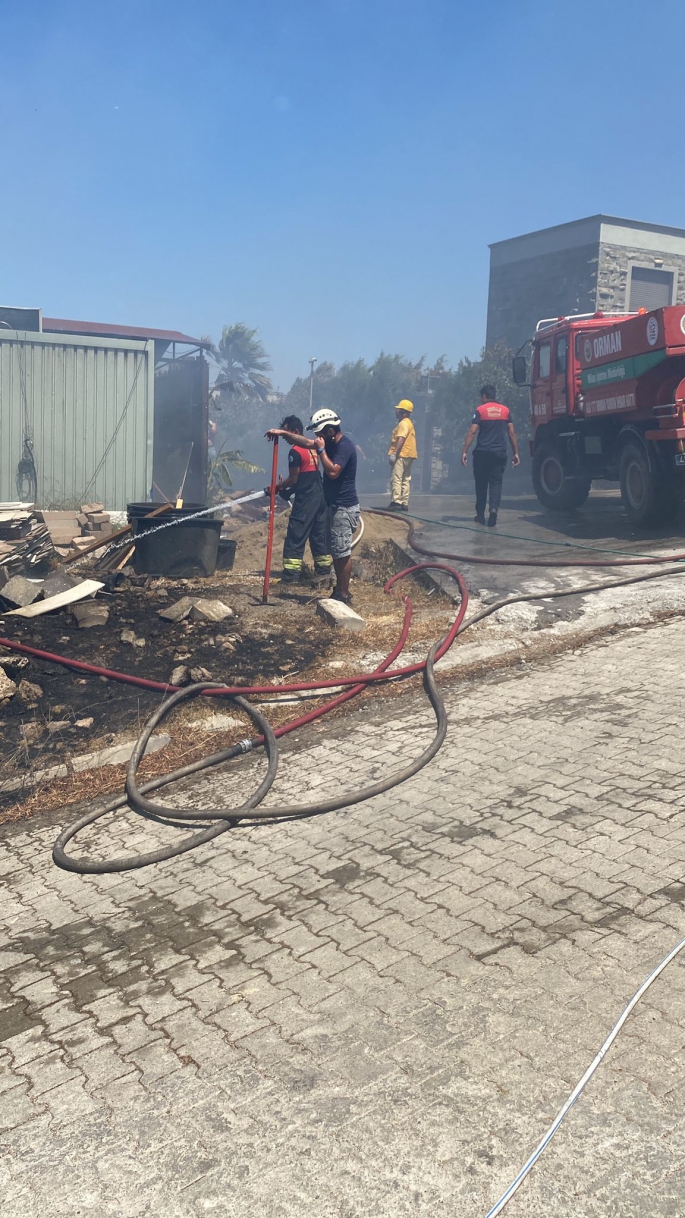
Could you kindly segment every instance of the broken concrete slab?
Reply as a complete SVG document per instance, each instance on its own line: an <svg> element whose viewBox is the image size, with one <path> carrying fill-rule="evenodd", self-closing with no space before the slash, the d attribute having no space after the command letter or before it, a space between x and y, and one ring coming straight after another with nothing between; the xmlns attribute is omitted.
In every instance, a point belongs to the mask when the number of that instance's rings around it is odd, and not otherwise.
<svg viewBox="0 0 685 1218"><path fill-rule="evenodd" d="M11 604L21 608L31 605L41 594L43 590L42 582L34 582L20 575L14 575L2 586L2 597Z"/></svg>
<svg viewBox="0 0 685 1218"><path fill-rule="evenodd" d="M103 626L107 624L109 616L109 608L105 603L94 601L82 603L73 606L72 613L80 629L90 628L98 626Z"/></svg>
<svg viewBox="0 0 685 1218"><path fill-rule="evenodd" d="M54 720L47 723L46 725L48 733L52 735L57 734L71 727L72 725L70 720Z"/></svg>
<svg viewBox="0 0 685 1218"><path fill-rule="evenodd" d="M331 626L344 628L351 631L360 632L365 628L366 622L352 607L334 598L318 600L316 613Z"/></svg>
<svg viewBox="0 0 685 1218"><path fill-rule="evenodd" d="M195 599L190 611L190 620L196 622L220 622L229 617L234 615L234 611L222 601L218 599Z"/></svg>
<svg viewBox="0 0 685 1218"><path fill-rule="evenodd" d="M158 616L168 621L177 622L183 621L189 614L196 598L185 596L173 604L158 611Z"/></svg>
<svg viewBox="0 0 685 1218"><path fill-rule="evenodd" d="M170 684L176 686L184 686L190 683L190 673L188 667L181 664L174 668L170 677Z"/></svg>
<svg viewBox="0 0 685 1218"><path fill-rule="evenodd" d="M15 684L7 675L1 667L0 670L0 702L5 701L13 697L16 692L17 688Z"/></svg>
<svg viewBox="0 0 685 1218"><path fill-rule="evenodd" d="M188 618L195 622L220 622L234 615L234 611L221 600L187 596L173 604L158 611L158 616L165 620L179 622Z"/></svg>

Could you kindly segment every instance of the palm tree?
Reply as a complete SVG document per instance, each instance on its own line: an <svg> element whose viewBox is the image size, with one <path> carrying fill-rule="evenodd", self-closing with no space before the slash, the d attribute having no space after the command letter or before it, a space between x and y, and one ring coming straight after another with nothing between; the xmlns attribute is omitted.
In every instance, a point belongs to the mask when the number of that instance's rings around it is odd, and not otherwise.
<svg viewBox="0 0 685 1218"><path fill-rule="evenodd" d="M223 327L220 343L211 347L211 355L218 368L217 377L210 393L211 400L217 404L224 397L257 397L264 402L274 390L267 373L272 369L257 330L251 329L242 322Z"/></svg>
<svg viewBox="0 0 685 1218"><path fill-rule="evenodd" d="M250 473L264 473L264 468L244 459L241 450L233 449L227 450L223 444L216 456L210 461L208 471L208 498L213 502L222 502L225 498L226 493L232 488L233 484L230 471L230 467Z"/></svg>

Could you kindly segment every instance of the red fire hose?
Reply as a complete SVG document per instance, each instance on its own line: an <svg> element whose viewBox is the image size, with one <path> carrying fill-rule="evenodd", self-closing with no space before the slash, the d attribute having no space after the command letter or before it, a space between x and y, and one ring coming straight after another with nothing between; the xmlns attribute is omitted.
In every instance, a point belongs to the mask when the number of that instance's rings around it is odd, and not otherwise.
<svg viewBox="0 0 685 1218"><path fill-rule="evenodd" d="M60 665L73 670L165 694L171 693L180 688L173 685L112 670L23 644L0 636L0 646L43 661ZM205 695L213 697L254 696L300 692L371 683L389 679L386 672L375 672L331 679L272 685L242 686L218 686L206 689ZM461 573L442 563L426 562L407 568L387 581L383 591L388 592L398 580L419 571L432 569L444 571L457 580L463 597L469 598ZM422 661L394 671L392 677L409 676L422 671L426 663ZM450 640L435 658L439 659L453 642L453 637L448 636ZM460 612L459 625L467 606L463 605Z"/></svg>

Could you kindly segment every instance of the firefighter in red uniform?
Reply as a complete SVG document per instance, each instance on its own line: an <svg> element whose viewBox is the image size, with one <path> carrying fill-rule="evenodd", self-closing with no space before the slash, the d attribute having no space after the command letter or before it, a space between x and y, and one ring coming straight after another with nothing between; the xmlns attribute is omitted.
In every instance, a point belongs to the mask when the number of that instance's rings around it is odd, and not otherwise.
<svg viewBox="0 0 685 1218"><path fill-rule="evenodd" d="M473 458L473 465L476 495L476 508L475 523L486 525L485 516L486 503L489 494L489 517L487 523L489 527L495 527L501 499L503 477L507 460L507 438L512 448L512 464L515 468L520 462L517 440L509 408L495 400L496 388L489 384L481 388L481 405L477 408L465 437L462 454L462 465L467 466L469 449L475 437L478 436Z"/></svg>
<svg viewBox="0 0 685 1218"><path fill-rule="evenodd" d="M293 440L288 439L290 446L288 477L278 483L276 491L285 501L294 496L284 545L282 581L286 583L297 583L301 579L305 546L308 540L313 555L316 577L321 578L331 574L332 560L327 541L327 515L317 451L299 445ZM288 432L303 436L303 427L300 419L295 415L284 418L280 427ZM270 493L270 488L266 488L266 493Z"/></svg>

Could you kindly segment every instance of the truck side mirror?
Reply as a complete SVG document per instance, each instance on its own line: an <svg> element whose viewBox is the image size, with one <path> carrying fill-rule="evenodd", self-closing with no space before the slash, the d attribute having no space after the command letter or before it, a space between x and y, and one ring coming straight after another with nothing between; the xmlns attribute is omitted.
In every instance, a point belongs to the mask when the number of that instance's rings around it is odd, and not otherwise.
<svg viewBox="0 0 685 1218"><path fill-rule="evenodd" d="M515 356L512 361L512 378L515 384L519 386L524 386L527 382L527 366L525 356Z"/></svg>

